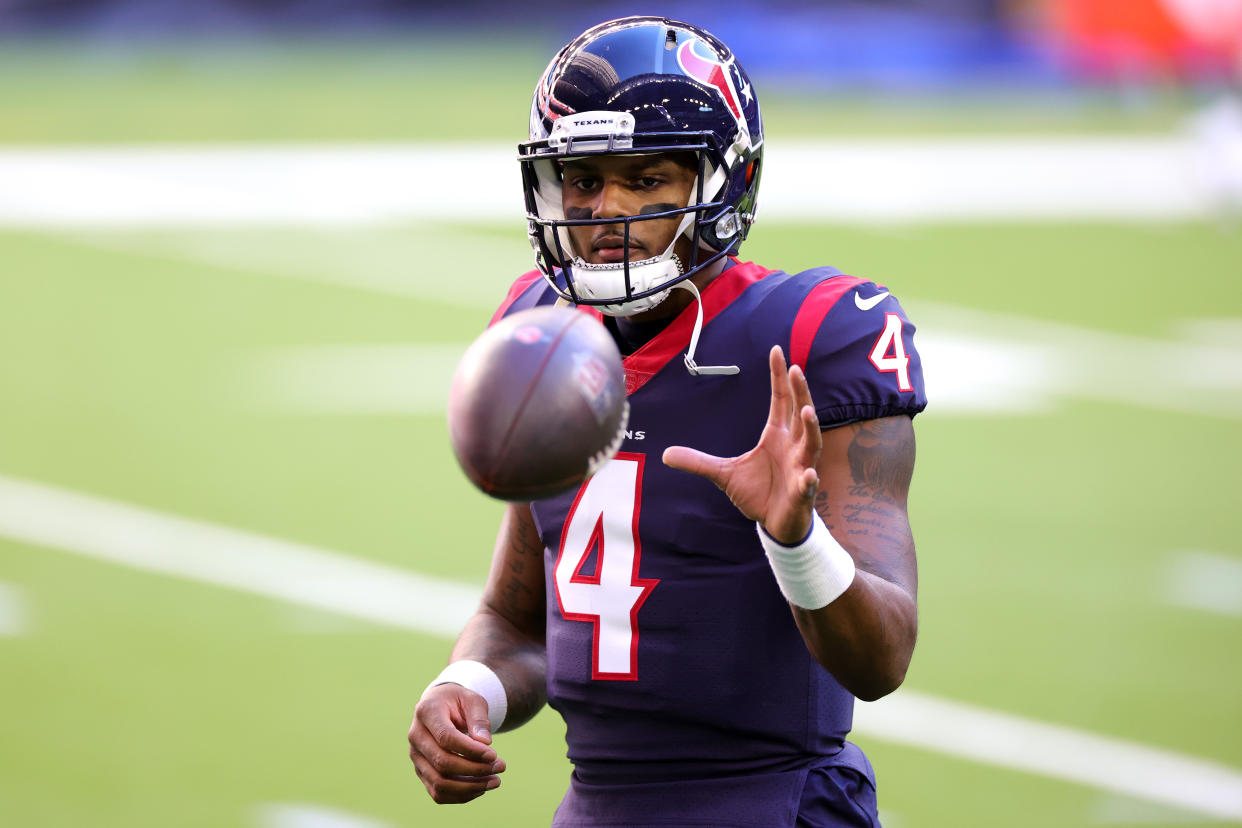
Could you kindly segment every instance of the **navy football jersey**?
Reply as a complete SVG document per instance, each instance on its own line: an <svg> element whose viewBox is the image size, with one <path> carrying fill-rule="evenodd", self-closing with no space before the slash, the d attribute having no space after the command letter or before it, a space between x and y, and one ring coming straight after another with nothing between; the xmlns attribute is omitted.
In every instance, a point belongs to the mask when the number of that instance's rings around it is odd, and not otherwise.
<svg viewBox="0 0 1242 828"><path fill-rule="evenodd" d="M568 751L578 781L586 785L623 785L754 774L779 774L839 763L870 775L865 756L844 741L852 723L853 696L811 657L769 567L754 527L710 481L664 466L660 457L667 446L684 445L724 457L752 449L765 425L770 399L768 352L775 343L806 372L822 428L891 415L914 415L926 406L920 361L913 342L914 328L895 299L876 284L823 267L793 275L735 261L702 291L704 323L696 356L699 364L739 366L737 375L690 376L683 361L695 320L695 307L687 307L669 326L624 360L631 416L621 453L575 491L531 504L533 515L546 550L548 700L566 721ZM495 318L558 299L536 271L519 278Z"/></svg>

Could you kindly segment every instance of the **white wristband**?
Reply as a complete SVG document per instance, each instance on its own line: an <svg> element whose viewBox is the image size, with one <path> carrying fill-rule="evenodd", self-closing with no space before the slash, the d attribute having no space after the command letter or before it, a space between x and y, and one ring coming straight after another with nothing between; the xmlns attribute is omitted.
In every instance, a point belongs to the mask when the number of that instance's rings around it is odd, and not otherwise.
<svg viewBox="0 0 1242 828"><path fill-rule="evenodd" d="M449 664L427 687L424 694L434 686L447 683L457 684L481 695L487 701L489 722L492 732L497 731L503 723L507 713L507 694L498 676L491 669L481 662L470 660L459 660Z"/></svg>
<svg viewBox="0 0 1242 828"><path fill-rule="evenodd" d="M811 530L807 538L796 546L785 546L769 536L760 524L756 523L758 534L782 593L789 602L803 609L819 609L831 603L848 589L855 576L855 564L853 558L834 538L818 514L813 512Z"/></svg>

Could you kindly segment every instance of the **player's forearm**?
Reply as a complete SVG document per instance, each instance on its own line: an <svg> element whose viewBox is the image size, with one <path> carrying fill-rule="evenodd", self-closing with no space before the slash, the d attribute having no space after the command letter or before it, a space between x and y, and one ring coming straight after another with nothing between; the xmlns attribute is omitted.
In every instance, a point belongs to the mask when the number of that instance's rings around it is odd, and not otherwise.
<svg viewBox="0 0 1242 828"><path fill-rule="evenodd" d="M464 627L451 656L454 661L467 659L484 663L496 674L504 688L508 707L502 729L513 729L533 717L546 701L545 602L543 568L543 548L528 505L513 503L505 510L489 575L480 606Z"/></svg>
<svg viewBox="0 0 1242 828"><path fill-rule="evenodd" d="M852 532L837 528L851 540L852 550L841 545L820 516L813 517L807 538L794 545L784 544L760 528L760 541L782 592L790 606L809 651L847 689L863 700L872 700L892 692L902 683L914 648L917 631L916 573L913 543L904 511L872 502L866 528ZM871 535L872 524L882 531Z"/></svg>
<svg viewBox="0 0 1242 828"><path fill-rule="evenodd" d="M524 633L508 620L484 607L479 610L466 624L453 650L451 661L467 659L481 662L489 667L500 679L508 699L508 709L502 730L509 730L528 722L546 703L546 650L542 633Z"/></svg>
<svg viewBox="0 0 1242 828"><path fill-rule="evenodd" d="M849 589L829 605L813 611L792 606L795 619L811 653L845 688L863 701L875 700L897 689L903 681L914 650L917 633L917 609L915 599L902 587L860 569Z"/></svg>
<svg viewBox="0 0 1242 828"><path fill-rule="evenodd" d="M821 487L815 499L815 510L833 537L834 555L848 554L855 566L855 577L847 590L829 604L813 610L795 610L795 616L810 651L843 685L861 699L870 700L890 693L902 683L914 649L917 628L917 565L915 545L907 511L907 501L915 460L915 438L909 416L897 416L865 421L823 432L824 447L819 467Z"/></svg>

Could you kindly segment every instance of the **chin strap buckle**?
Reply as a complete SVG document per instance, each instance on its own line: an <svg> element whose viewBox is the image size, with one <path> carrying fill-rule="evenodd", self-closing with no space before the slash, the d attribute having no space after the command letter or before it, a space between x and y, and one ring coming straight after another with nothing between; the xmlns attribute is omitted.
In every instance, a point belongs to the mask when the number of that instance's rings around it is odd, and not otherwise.
<svg viewBox="0 0 1242 828"><path fill-rule="evenodd" d="M685 364L688 371L692 376L713 375L734 375L740 373L740 369L737 365L717 366L701 366L697 365L688 353L684 357Z"/></svg>
<svg viewBox="0 0 1242 828"><path fill-rule="evenodd" d="M696 363L694 359L703 323L703 314L701 296L696 286L689 279L676 284L673 288L681 288L689 291L695 296L696 318L689 347L684 357L684 361L687 371L693 376L734 375L740 373L740 369L737 365L701 366Z"/></svg>

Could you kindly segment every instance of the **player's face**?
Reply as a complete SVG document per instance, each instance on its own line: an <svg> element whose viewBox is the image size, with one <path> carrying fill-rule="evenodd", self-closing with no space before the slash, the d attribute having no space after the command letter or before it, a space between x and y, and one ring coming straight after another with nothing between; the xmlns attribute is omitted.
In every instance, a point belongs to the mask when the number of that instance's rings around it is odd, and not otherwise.
<svg viewBox="0 0 1242 828"><path fill-rule="evenodd" d="M682 208L687 205L698 171L669 154L627 156L598 156L567 161L563 168L563 208L567 219L603 219L649 214ZM632 262L662 255L672 242L681 218L679 217L630 223L629 249L625 248L623 224L572 226L569 231L576 251L586 262L596 264L616 264L628 259Z"/></svg>

